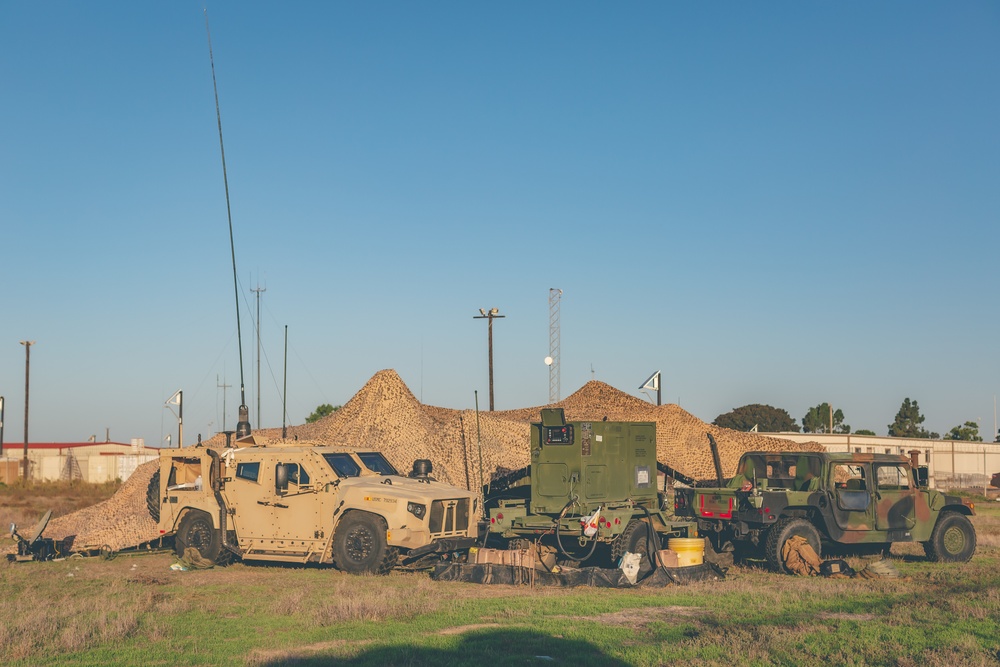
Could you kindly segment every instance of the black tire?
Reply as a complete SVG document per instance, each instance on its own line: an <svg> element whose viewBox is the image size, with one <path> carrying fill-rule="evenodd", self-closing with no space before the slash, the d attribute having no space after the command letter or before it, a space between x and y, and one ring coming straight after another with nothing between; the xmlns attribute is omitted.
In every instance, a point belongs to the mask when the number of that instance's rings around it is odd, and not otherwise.
<svg viewBox="0 0 1000 667"><path fill-rule="evenodd" d="M398 557L398 548L388 546L386 537L387 527L385 520L381 517L362 511L348 512L340 521L334 535L332 548L334 561L337 568L343 571L354 574L372 574L383 575L388 574L395 565Z"/></svg>
<svg viewBox="0 0 1000 667"><path fill-rule="evenodd" d="M975 551L977 542L976 532L970 520L964 515L949 511L940 514L928 541L923 543L925 554L929 560L937 562L966 562L970 560Z"/></svg>
<svg viewBox="0 0 1000 667"><path fill-rule="evenodd" d="M150 515L154 522L159 522L161 505L160 486L160 471L158 470L153 473L147 487L146 498L146 504Z"/></svg>
<svg viewBox="0 0 1000 667"><path fill-rule="evenodd" d="M769 566L775 571L781 573L789 573L782 558L782 550L785 543L793 536L805 537L818 556L822 557L821 550L821 541L820 534L812 523L803 518L783 518L768 529L764 545L764 556Z"/></svg>
<svg viewBox="0 0 1000 667"><path fill-rule="evenodd" d="M183 557L185 549L189 547L195 548L202 557L222 566L229 562L231 553L223 547L220 532L214 528L211 518L208 514L200 511L190 511L182 518L175 537L175 552L179 557Z"/></svg>
<svg viewBox="0 0 1000 667"><path fill-rule="evenodd" d="M640 576L652 570L657 565L652 561L657 557L650 554L650 549L660 550L660 536L652 530L648 522L640 519L631 519L625 529L614 541L611 546L611 558L613 567L617 567L622 555L626 552L643 554L640 566Z"/></svg>

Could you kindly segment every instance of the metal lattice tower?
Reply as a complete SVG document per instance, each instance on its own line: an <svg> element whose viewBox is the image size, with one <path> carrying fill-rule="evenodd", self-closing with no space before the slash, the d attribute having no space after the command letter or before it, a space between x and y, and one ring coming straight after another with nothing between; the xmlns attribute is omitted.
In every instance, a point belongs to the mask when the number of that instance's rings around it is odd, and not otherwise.
<svg viewBox="0 0 1000 667"><path fill-rule="evenodd" d="M562 289L550 288L549 293L549 356L552 361L549 367L549 403L555 403L560 400L561 392L560 367L560 306Z"/></svg>

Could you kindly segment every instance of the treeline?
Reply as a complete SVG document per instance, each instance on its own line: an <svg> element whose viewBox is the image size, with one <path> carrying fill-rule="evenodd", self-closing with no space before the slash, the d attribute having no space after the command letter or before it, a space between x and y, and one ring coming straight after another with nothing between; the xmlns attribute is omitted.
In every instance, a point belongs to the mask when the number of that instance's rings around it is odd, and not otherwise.
<svg viewBox="0 0 1000 667"><path fill-rule="evenodd" d="M720 415L713 421L714 425L741 431L780 432L829 433L852 434L851 426L845 423L845 415L841 409L832 410L830 404L825 402L809 409L802 419L801 427L786 410L763 404L749 404ZM892 423L887 426L889 436L911 438L942 439L939 433L926 430L922 425L925 420L916 401L906 397ZM954 427L944 435L943 439L983 442L978 423L971 421ZM873 430L859 429L852 432L857 435L877 435ZM1000 442L1000 431L998 431L995 442Z"/></svg>

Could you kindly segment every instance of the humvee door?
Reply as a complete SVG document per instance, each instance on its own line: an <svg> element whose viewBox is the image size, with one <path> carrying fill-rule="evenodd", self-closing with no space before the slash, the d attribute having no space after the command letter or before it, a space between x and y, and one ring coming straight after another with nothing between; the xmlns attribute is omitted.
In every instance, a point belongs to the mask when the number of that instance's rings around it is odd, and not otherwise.
<svg viewBox="0 0 1000 667"><path fill-rule="evenodd" d="M878 530L907 531L915 526L915 499L917 492L910 477L910 467L903 464L891 463L873 463L876 501L875 524Z"/></svg>
<svg viewBox="0 0 1000 667"><path fill-rule="evenodd" d="M838 463L831 466L831 480L835 496L832 505L832 513L837 526L844 531L858 530L863 531L872 530L874 526L874 510L872 502L871 469L869 464Z"/></svg>

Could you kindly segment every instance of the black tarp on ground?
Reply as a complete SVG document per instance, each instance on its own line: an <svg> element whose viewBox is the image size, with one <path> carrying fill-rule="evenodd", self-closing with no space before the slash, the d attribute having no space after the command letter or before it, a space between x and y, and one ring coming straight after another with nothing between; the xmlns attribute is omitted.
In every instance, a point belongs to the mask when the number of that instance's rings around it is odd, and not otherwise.
<svg viewBox="0 0 1000 667"><path fill-rule="evenodd" d="M710 563L682 568L658 568L632 585L620 569L609 569L593 567L574 569L565 569L555 573L514 566L487 563L473 564L451 562L437 565L431 574L431 578L438 581L458 581L474 583L565 587L586 586L606 588L663 587L673 584L685 584L693 582L722 580L725 575L723 570Z"/></svg>

